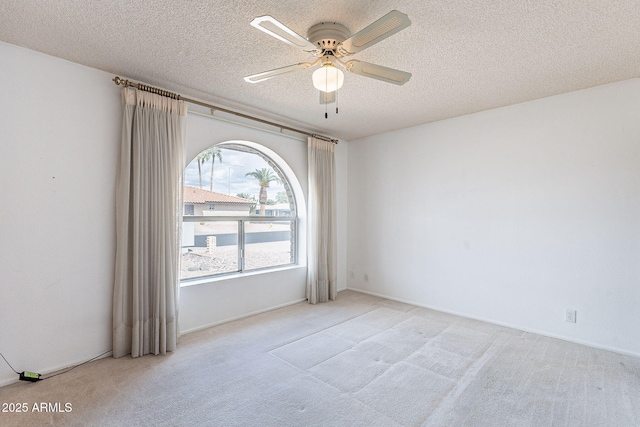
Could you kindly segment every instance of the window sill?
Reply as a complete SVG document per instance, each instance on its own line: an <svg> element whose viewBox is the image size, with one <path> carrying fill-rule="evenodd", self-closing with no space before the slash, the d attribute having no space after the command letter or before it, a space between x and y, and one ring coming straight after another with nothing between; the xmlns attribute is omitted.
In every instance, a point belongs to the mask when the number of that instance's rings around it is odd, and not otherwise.
<svg viewBox="0 0 640 427"><path fill-rule="evenodd" d="M301 265L297 264L295 265L290 265L262 270L251 271L240 273L235 273L213 277L208 277L181 282L179 287L187 287L224 281L244 278L252 276L269 274L284 271L306 268L306 265Z"/></svg>

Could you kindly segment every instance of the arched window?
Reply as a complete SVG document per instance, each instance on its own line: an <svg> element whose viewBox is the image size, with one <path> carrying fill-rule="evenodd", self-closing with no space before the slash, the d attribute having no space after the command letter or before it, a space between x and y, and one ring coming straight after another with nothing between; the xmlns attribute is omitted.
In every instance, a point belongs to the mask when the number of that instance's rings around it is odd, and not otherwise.
<svg viewBox="0 0 640 427"><path fill-rule="evenodd" d="M295 196L288 179L276 162L264 153L249 145L228 142L216 145L199 153L186 167L184 179L181 280L185 281L226 274L268 269L297 263L297 238L298 222Z"/></svg>

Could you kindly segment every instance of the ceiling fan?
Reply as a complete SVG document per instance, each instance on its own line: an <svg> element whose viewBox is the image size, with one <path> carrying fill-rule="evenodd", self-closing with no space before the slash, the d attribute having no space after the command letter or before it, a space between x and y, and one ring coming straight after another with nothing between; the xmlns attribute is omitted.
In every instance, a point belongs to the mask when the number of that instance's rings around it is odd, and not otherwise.
<svg viewBox="0 0 640 427"><path fill-rule="evenodd" d="M320 91L320 104L335 103L335 93L343 85L344 75L337 65L352 73L394 84L401 85L409 81L411 74L403 71L353 59L344 62L341 58L349 57L383 40L408 27L412 23L406 14L393 10L357 33L351 35L346 27L337 23L325 22L314 25L308 29L306 39L301 36L272 17L267 15L255 18L251 23L252 26L290 45L302 49L317 58L312 62L304 62L244 77L244 80L251 83L257 83L280 75L321 65L312 75L314 87Z"/></svg>

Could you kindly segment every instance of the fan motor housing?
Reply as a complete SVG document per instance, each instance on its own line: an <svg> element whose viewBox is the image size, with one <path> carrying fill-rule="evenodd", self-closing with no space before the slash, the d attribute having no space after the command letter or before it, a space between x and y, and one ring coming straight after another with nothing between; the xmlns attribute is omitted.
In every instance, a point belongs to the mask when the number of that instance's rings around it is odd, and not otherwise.
<svg viewBox="0 0 640 427"><path fill-rule="evenodd" d="M338 44L349 38L351 34L345 26L337 23L324 22L312 26L307 32L307 39L312 43L319 47L322 51L327 50L335 51Z"/></svg>

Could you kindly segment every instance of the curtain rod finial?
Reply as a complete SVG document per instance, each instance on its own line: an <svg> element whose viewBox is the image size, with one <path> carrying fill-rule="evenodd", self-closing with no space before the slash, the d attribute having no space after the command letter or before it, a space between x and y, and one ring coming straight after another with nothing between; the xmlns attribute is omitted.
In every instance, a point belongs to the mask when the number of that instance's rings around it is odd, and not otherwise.
<svg viewBox="0 0 640 427"><path fill-rule="evenodd" d="M129 80L123 79L118 76L116 76L111 80L117 85L122 85L126 87L130 86L130 84Z"/></svg>

